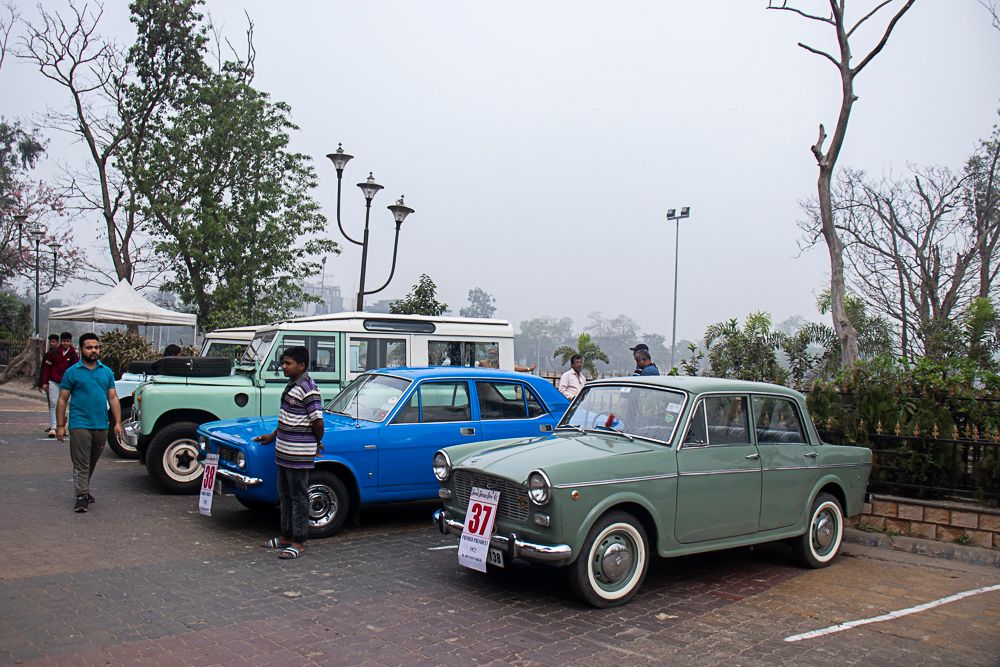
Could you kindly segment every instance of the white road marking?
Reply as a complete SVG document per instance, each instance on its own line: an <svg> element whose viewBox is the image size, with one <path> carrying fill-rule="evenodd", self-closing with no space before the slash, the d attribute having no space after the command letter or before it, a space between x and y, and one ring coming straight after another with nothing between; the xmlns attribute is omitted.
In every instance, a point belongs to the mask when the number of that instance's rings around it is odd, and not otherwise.
<svg viewBox="0 0 1000 667"><path fill-rule="evenodd" d="M459 545L455 544L457 545L450 545L434 547L428 548L428 550L445 550L458 549Z"/></svg>
<svg viewBox="0 0 1000 667"><path fill-rule="evenodd" d="M822 629L791 636L784 638L784 642L793 642L825 636L867 624L891 620L912 614L924 611L952 602L983 593L1000 590L1000 584L962 592L909 608L893 611L879 616L851 621L842 623Z"/></svg>

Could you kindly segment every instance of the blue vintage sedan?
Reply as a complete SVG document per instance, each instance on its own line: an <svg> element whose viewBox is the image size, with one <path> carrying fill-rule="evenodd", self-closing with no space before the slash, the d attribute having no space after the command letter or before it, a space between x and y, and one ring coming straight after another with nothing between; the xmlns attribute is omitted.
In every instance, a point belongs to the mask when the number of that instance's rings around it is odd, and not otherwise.
<svg viewBox="0 0 1000 667"><path fill-rule="evenodd" d="M324 450L310 476L310 537L325 537L334 534L361 504L438 498L439 485L431 466L434 453L443 447L489 440L549 436L570 403L547 380L528 374L479 368L436 367L428 368L385 368L364 373L349 384L326 406ZM233 493L246 507L269 507L277 503L277 478L273 444L252 443L252 437L275 430L278 417L234 419L207 423L198 428L199 444L207 453L219 453L217 476L225 493Z"/></svg>

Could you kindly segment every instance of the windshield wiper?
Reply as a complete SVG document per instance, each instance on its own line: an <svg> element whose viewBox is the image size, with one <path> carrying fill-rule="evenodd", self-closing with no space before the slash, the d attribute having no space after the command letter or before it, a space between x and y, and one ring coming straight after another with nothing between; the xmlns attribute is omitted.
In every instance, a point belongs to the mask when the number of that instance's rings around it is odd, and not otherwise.
<svg viewBox="0 0 1000 667"><path fill-rule="evenodd" d="M630 441L635 441L633 436L618 429L612 426L600 425L595 428L602 429L606 429L614 432L625 437Z"/></svg>
<svg viewBox="0 0 1000 667"><path fill-rule="evenodd" d="M576 430L582 434L586 434L586 430L579 425L575 424L562 424L557 427L557 429L568 428Z"/></svg>

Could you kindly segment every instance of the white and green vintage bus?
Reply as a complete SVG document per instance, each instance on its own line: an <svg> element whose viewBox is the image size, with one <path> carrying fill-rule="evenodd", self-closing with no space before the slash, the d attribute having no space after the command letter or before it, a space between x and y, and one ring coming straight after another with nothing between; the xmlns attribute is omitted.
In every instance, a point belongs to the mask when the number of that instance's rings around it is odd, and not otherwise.
<svg viewBox="0 0 1000 667"><path fill-rule="evenodd" d="M219 358L165 358L161 372L137 388L131 416L125 423L125 439L136 447L149 472L166 493L192 492L198 488L201 468L197 458L196 428L204 422L243 417L252 418L277 414L286 380L280 368L281 351L291 346L304 346L310 351L309 375L317 382L325 400L334 397L345 383L367 370L386 367L455 365L514 369L513 327L505 320L348 312L289 320L259 327L241 359L233 367Z"/></svg>

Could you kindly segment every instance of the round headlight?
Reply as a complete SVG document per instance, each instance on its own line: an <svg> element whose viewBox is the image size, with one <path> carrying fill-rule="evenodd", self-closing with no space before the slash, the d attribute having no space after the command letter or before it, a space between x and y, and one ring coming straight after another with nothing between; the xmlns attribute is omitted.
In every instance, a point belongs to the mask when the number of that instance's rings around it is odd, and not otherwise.
<svg viewBox="0 0 1000 667"><path fill-rule="evenodd" d="M444 451L439 451L434 455L433 462L433 472L435 476L439 481L443 482L447 480L450 474L452 466L448 456Z"/></svg>
<svg viewBox="0 0 1000 667"><path fill-rule="evenodd" d="M543 471L536 470L529 475L527 483L528 495L532 502L539 506L544 506L551 500L551 483Z"/></svg>
<svg viewBox="0 0 1000 667"><path fill-rule="evenodd" d="M246 466L246 457L244 452L241 450L237 452L236 458L236 462L239 468L244 469Z"/></svg>

